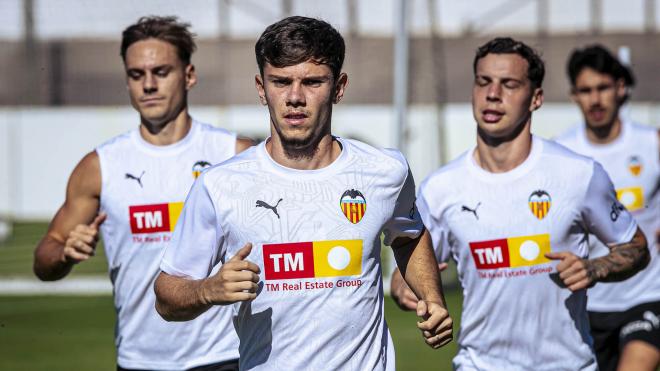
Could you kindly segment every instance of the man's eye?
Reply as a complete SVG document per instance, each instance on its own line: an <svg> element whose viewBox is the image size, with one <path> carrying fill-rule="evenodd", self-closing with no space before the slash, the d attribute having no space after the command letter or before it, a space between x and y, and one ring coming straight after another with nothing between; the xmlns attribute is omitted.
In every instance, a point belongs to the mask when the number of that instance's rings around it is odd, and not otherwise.
<svg viewBox="0 0 660 371"><path fill-rule="evenodd" d="M129 78L135 80L139 79L142 75L141 73L134 71L130 71L132 72L128 72L128 74L127 74Z"/></svg>
<svg viewBox="0 0 660 371"><path fill-rule="evenodd" d="M308 80L310 81L306 81L303 83L307 86L314 87L319 87L322 83L322 81L318 80Z"/></svg>
<svg viewBox="0 0 660 371"><path fill-rule="evenodd" d="M488 83L489 82L485 79L481 78L477 78L476 80L475 78L475 84L482 87L487 85Z"/></svg>
<svg viewBox="0 0 660 371"><path fill-rule="evenodd" d="M518 82L513 81L509 81L504 84L505 87L509 89L515 89L521 86L520 85Z"/></svg>
<svg viewBox="0 0 660 371"><path fill-rule="evenodd" d="M169 73L169 71L165 70L160 70L155 73L158 77L166 77Z"/></svg>

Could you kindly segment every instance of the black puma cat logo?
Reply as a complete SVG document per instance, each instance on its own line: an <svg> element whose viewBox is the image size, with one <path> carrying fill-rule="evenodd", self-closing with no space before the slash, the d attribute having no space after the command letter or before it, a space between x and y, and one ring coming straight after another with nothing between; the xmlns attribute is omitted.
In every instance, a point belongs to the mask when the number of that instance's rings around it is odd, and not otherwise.
<svg viewBox="0 0 660 371"><path fill-rule="evenodd" d="M277 208L279 204L283 199L281 197L276 204L275 206L272 206L263 201L259 200L256 201L256 203L255 207L261 207L272 210L279 220L280 218L280 217L277 211Z"/></svg>
<svg viewBox="0 0 660 371"><path fill-rule="evenodd" d="M477 210L481 203L480 201L475 207L476 208L472 209L464 205L462 205L461 211L464 212L469 212L473 214L477 220L479 220L478 213L477 215Z"/></svg>
<svg viewBox="0 0 660 371"><path fill-rule="evenodd" d="M135 176L129 173L126 173L125 175L125 179L132 179L136 181L140 185L141 189L143 186L141 182L141 179L142 177L145 173L145 171L142 171L141 175L138 177Z"/></svg>

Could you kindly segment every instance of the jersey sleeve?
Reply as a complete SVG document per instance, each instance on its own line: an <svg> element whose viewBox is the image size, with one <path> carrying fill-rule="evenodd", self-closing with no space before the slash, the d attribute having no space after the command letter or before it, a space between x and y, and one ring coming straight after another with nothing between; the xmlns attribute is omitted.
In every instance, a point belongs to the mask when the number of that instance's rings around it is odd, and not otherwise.
<svg viewBox="0 0 660 371"><path fill-rule="evenodd" d="M637 229L637 224L633 217L617 199L615 190L612 182L600 163L594 162L592 176L586 191L581 213L589 233L593 233L600 241L607 245L629 242L633 237Z"/></svg>
<svg viewBox="0 0 660 371"><path fill-rule="evenodd" d="M416 205L424 225L431 235L433 247L436 257L439 262L444 262L448 261L450 256L449 251L450 251L446 232L448 229L443 226L441 218L438 217L433 214L432 210L438 210L438 208L433 208L430 203L431 195L427 195L425 184L423 184L417 198Z"/></svg>
<svg viewBox="0 0 660 371"><path fill-rule="evenodd" d="M223 232L217 220L214 204L204 182L205 177L203 173L194 183L186 200L177 224L161 261L160 268L163 272L176 276L197 279L207 278L212 269L219 261Z"/></svg>
<svg viewBox="0 0 660 371"><path fill-rule="evenodd" d="M423 232L423 225L415 204L415 185L413 176L409 168L408 168L406 177L397 197L393 213L391 217L385 224L383 229L384 235L384 244L390 246L395 239L399 237L416 238Z"/></svg>

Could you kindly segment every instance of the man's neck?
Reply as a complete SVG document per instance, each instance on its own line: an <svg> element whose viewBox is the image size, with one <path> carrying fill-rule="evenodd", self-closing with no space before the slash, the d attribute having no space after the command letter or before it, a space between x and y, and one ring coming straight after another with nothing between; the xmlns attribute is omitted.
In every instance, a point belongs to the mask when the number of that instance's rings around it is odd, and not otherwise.
<svg viewBox="0 0 660 371"><path fill-rule="evenodd" d="M161 125L152 125L142 120L140 127L140 133L143 139L150 144L162 146L173 144L183 139L187 135L191 128L192 124L192 119L188 114L187 109L183 109L175 118L175 119Z"/></svg>
<svg viewBox="0 0 660 371"><path fill-rule="evenodd" d="M311 156L293 157L288 156L279 137L275 134L266 142L265 146L266 150L274 161L285 167L300 170L314 170L326 167L333 163L339 156L342 150L341 146L337 140L330 134L324 135L318 143L315 150Z"/></svg>
<svg viewBox="0 0 660 371"><path fill-rule="evenodd" d="M612 142L617 139L620 135L622 130L622 123L619 117L617 117L612 123L612 124L597 128L591 127L587 124L586 127L586 134L588 141L594 144L601 145L608 144Z"/></svg>
<svg viewBox="0 0 660 371"><path fill-rule="evenodd" d="M477 148L473 155L476 163L485 170L492 173L502 173L510 171L514 169L524 162L528 157L531 151L532 143L532 137L529 128L529 124L528 126L512 139L495 143L490 143L479 135L477 137Z"/></svg>

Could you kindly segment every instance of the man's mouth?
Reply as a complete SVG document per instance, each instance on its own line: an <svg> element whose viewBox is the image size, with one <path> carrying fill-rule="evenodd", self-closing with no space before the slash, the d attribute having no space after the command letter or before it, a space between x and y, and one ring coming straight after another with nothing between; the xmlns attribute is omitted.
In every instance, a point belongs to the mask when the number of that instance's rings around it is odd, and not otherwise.
<svg viewBox="0 0 660 371"><path fill-rule="evenodd" d="M504 116L504 112L496 110L488 109L482 111L482 116L483 120L487 123L497 123Z"/></svg>
<svg viewBox="0 0 660 371"><path fill-rule="evenodd" d="M594 107L589 110L589 117L593 120L598 121L600 121L605 118L606 110L600 107Z"/></svg>
<svg viewBox="0 0 660 371"><path fill-rule="evenodd" d="M297 124L301 124L305 121L308 116L306 113L300 112L291 112L284 115L285 120L288 124L297 125Z"/></svg>
<svg viewBox="0 0 660 371"><path fill-rule="evenodd" d="M144 105L154 105L159 103L165 98L157 97L150 97L148 98L144 98L140 99L140 102Z"/></svg>

